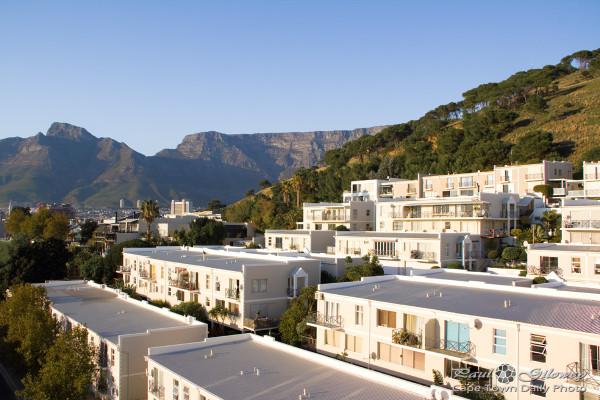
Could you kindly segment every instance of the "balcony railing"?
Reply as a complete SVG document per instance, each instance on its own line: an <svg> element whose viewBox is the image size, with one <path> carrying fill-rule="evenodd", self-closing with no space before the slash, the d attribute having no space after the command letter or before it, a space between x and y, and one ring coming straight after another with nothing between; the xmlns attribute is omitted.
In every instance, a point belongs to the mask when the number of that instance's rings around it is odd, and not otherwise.
<svg viewBox="0 0 600 400"><path fill-rule="evenodd" d="M417 189L418 188L414 187L409 186L407 189L407 193L411 194L415 194L417 193Z"/></svg>
<svg viewBox="0 0 600 400"><path fill-rule="evenodd" d="M475 356L475 346L472 342L468 341L459 342L440 338L433 338L427 337L425 340L425 349L450 355L458 355L459 357L470 356Z"/></svg>
<svg viewBox="0 0 600 400"><path fill-rule="evenodd" d="M600 196L600 189L586 189L585 192L586 196Z"/></svg>
<svg viewBox="0 0 600 400"><path fill-rule="evenodd" d="M257 318L259 319L244 318L244 327L253 331L272 329L279 327L280 318Z"/></svg>
<svg viewBox="0 0 600 400"><path fill-rule="evenodd" d="M410 253L410 259L420 259L434 261L437 257L437 256L435 252L426 252L418 250L411 250Z"/></svg>
<svg viewBox="0 0 600 400"><path fill-rule="evenodd" d="M318 216L310 215L310 214L307 216L307 220L312 221L346 221L346 217L343 215L324 215L320 217Z"/></svg>
<svg viewBox="0 0 600 400"><path fill-rule="evenodd" d="M152 395L160 400L164 400L165 396L165 390L164 386L151 386L149 389L150 394Z"/></svg>
<svg viewBox="0 0 600 400"><path fill-rule="evenodd" d="M119 272L122 273L130 273L132 268L131 266L120 266Z"/></svg>
<svg viewBox="0 0 600 400"><path fill-rule="evenodd" d="M423 343L422 342L422 335L410 332L403 328L401 329L397 329L393 330L392 335L392 343L413 347L422 348Z"/></svg>
<svg viewBox="0 0 600 400"><path fill-rule="evenodd" d="M506 237L507 235L507 230L503 229L490 229L490 230L483 232L482 231L482 236L489 238L502 237Z"/></svg>
<svg viewBox="0 0 600 400"><path fill-rule="evenodd" d="M226 298L238 300L236 299L239 299L240 297L239 289L233 288L228 288L225 290L225 294Z"/></svg>
<svg viewBox="0 0 600 400"><path fill-rule="evenodd" d="M583 197L585 192L583 191L585 190L572 190L567 192L569 197Z"/></svg>
<svg viewBox="0 0 600 400"><path fill-rule="evenodd" d="M585 174L585 179L588 180L596 180L600 179L600 174L594 173L587 173L589 174Z"/></svg>
<svg viewBox="0 0 600 400"><path fill-rule="evenodd" d="M178 288L189 291L198 291L199 289L198 284L195 282L182 281L170 279L169 282L169 286Z"/></svg>
<svg viewBox="0 0 600 400"><path fill-rule="evenodd" d="M328 328L341 328L343 325L343 317L339 315L329 316L319 312L313 312L308 314L307 320L307 324L310 324Z"/></svg>
<svg viewBox="0 0 600 400"><path fill-rule="evenodd" d="M528 274L537 275L546 275L552 272L555 272L559 277L563 277L563 272L561 268L557 267L545 266L535 266L529 265L528 267L527 265L527 270Z"/></svg>
<svg viewBox="0 0 600 400"><path fill-rule="evenodd" d="M575 385L582 386L592 389L596 390L600 390L600 370L596 369L583 368L579 362L574 362L566 365L566 370L570 375L567 380L570 383Z"/></svg>
<svg viewBox="0 0 600 400"><path fill-rule="evenodd" d="M577 220L563 219L562 223L562 227L568 229L600 229L600 220Z"/></svg>
<svg viewBox="0 0 600 400"><path fill-rule="evenodd" d="M562 196L566 195L566 189L564 188L553 188L553 195L556 196Z"/></svg>
<svg viewBox="0 0 600 400"><path fill-rule="evenodd" d="M341 250L347 255L361 255L362 253L362 249L360 248L346 248Z"/></svg>
<svg viewBox="0 0 600 400"><path fill-rule="evenodd" d="M149 278L149 272L147 270L141 269L139 273L140 277L140 278L147 279Z"/></svg>
<svg viewBox="0 0 600 400"><path fill-rule="evenodd" d="M395 258L397 258L399 253L397 250L391 249L371 249L370 253L378 257Z"/></svg>
<svg viewBox="0 0 600 400"><path fill-rule="evenodd" d="M544 173L529 173L525 175L525 179L528 180L543 180L544 175L542 174Z"/></svg>

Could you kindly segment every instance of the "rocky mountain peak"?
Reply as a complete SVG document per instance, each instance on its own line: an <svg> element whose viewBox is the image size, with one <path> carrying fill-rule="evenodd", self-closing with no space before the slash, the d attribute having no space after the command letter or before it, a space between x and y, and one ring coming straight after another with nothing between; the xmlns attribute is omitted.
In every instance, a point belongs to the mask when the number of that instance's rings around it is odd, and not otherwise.
<svg viewBox="0 0 600 400"><path fill-rule="evenodd" d="M97 138L86 130L86 129L69 124L65 123L54 122L48 130L46 136L50 137L54 137L79 141L88 140L97 140Z"/></svg>

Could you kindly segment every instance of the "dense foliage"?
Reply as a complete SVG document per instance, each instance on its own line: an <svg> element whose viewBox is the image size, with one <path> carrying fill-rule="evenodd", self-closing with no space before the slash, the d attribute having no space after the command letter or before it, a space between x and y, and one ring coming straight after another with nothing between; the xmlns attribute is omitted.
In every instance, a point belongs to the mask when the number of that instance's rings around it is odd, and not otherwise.
<svg viewBox="0 0 600 400"><path fill-rule="evenodd" d="M573 149L567 143L555 143L553 133L537 129L537 119L547 111L547 98L559 94L556 80L579 70L578 74L600 72L600 49L589 52L578 52L566 57L558 64L516 73L502 82L484 84L463 93L463 101L441 105L417 120L387 127L374 136L367 135L345 144L340 148L326 151L321 164L327 168L300 168L291 179L270 186L268 190L246 198L226 208L226 220L253 222L258 230L294 228L302 215L300 205L304 202L341 202L343 190L348 190L352 180L396 178L414 179L420 174L440 174L470 172L493 169L494 165L565 159ZM516 128L532 128L515 142L509 136ZM600 150L596 149L590 156L597 159Z"/></svg>
<svg viewBox="0 0 600 400"><path fill-rule="evenodd" d="M226 230L224 225L222 222L202 217L204 218L198 218L190 223L188 231L182 227L181 230L175 232L172 238L180 244L186 246L203 245L222 245L226 235Z"/></svg>

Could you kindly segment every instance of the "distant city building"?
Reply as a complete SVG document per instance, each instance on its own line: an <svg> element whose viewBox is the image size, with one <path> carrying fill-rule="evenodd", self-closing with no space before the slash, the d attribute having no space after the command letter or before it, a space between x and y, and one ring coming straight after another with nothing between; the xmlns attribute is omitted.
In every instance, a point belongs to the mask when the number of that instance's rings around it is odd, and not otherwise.
<svg viewBox="0 0 600 400"><path fill-rule="evenodd" d="M125 208L126 206L126 200L124 199L120 199L119 204L120 208Z"/></svg>
<svg viewBox="0 0 600 400"><path fill-rule="evenodd" d="M37 203L35 208L34 208L33 212L36 213L43 209L48 209L52 213L61 213L65 215L70 219L76 218L76 211L70 204L42 203Z"/></svg>
<svg viewBox="0 0 600 400"><path fill-rule="evenodd" d="M183 215L188 214L193 212L193 205L191 200L183 199L181 201L173 200L171 202L171 214L174 215Z"/></svg>
<svg viewBox="0 0 600 400"><path fill-rule="evenodd" d="M137 200L136 204L136 208L140 209L139 208L141 207L142 201L143 200Z"/></svg>

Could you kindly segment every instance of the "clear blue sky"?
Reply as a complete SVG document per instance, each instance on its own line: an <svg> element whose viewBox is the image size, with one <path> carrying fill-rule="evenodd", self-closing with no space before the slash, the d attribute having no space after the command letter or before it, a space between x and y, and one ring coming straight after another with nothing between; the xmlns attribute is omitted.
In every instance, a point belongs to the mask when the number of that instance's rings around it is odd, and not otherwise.
<svg viewBox="0 0 600 400"><path fill-rule="evenodd" d="M227 133L277 132L346 129L406 122L441 104L460 100L463 92L482 83L501 80L518 71L558 63L562 57L582 49L600 48L600 0L482 1L329 1L325 0L267 1L33 1L1 0L0 11L0 138L16 136L27 137L44 131L56 120L82 126L98 137L112 137L149 156L164 148L174 148L187 134L211 130Z"/></svg>

